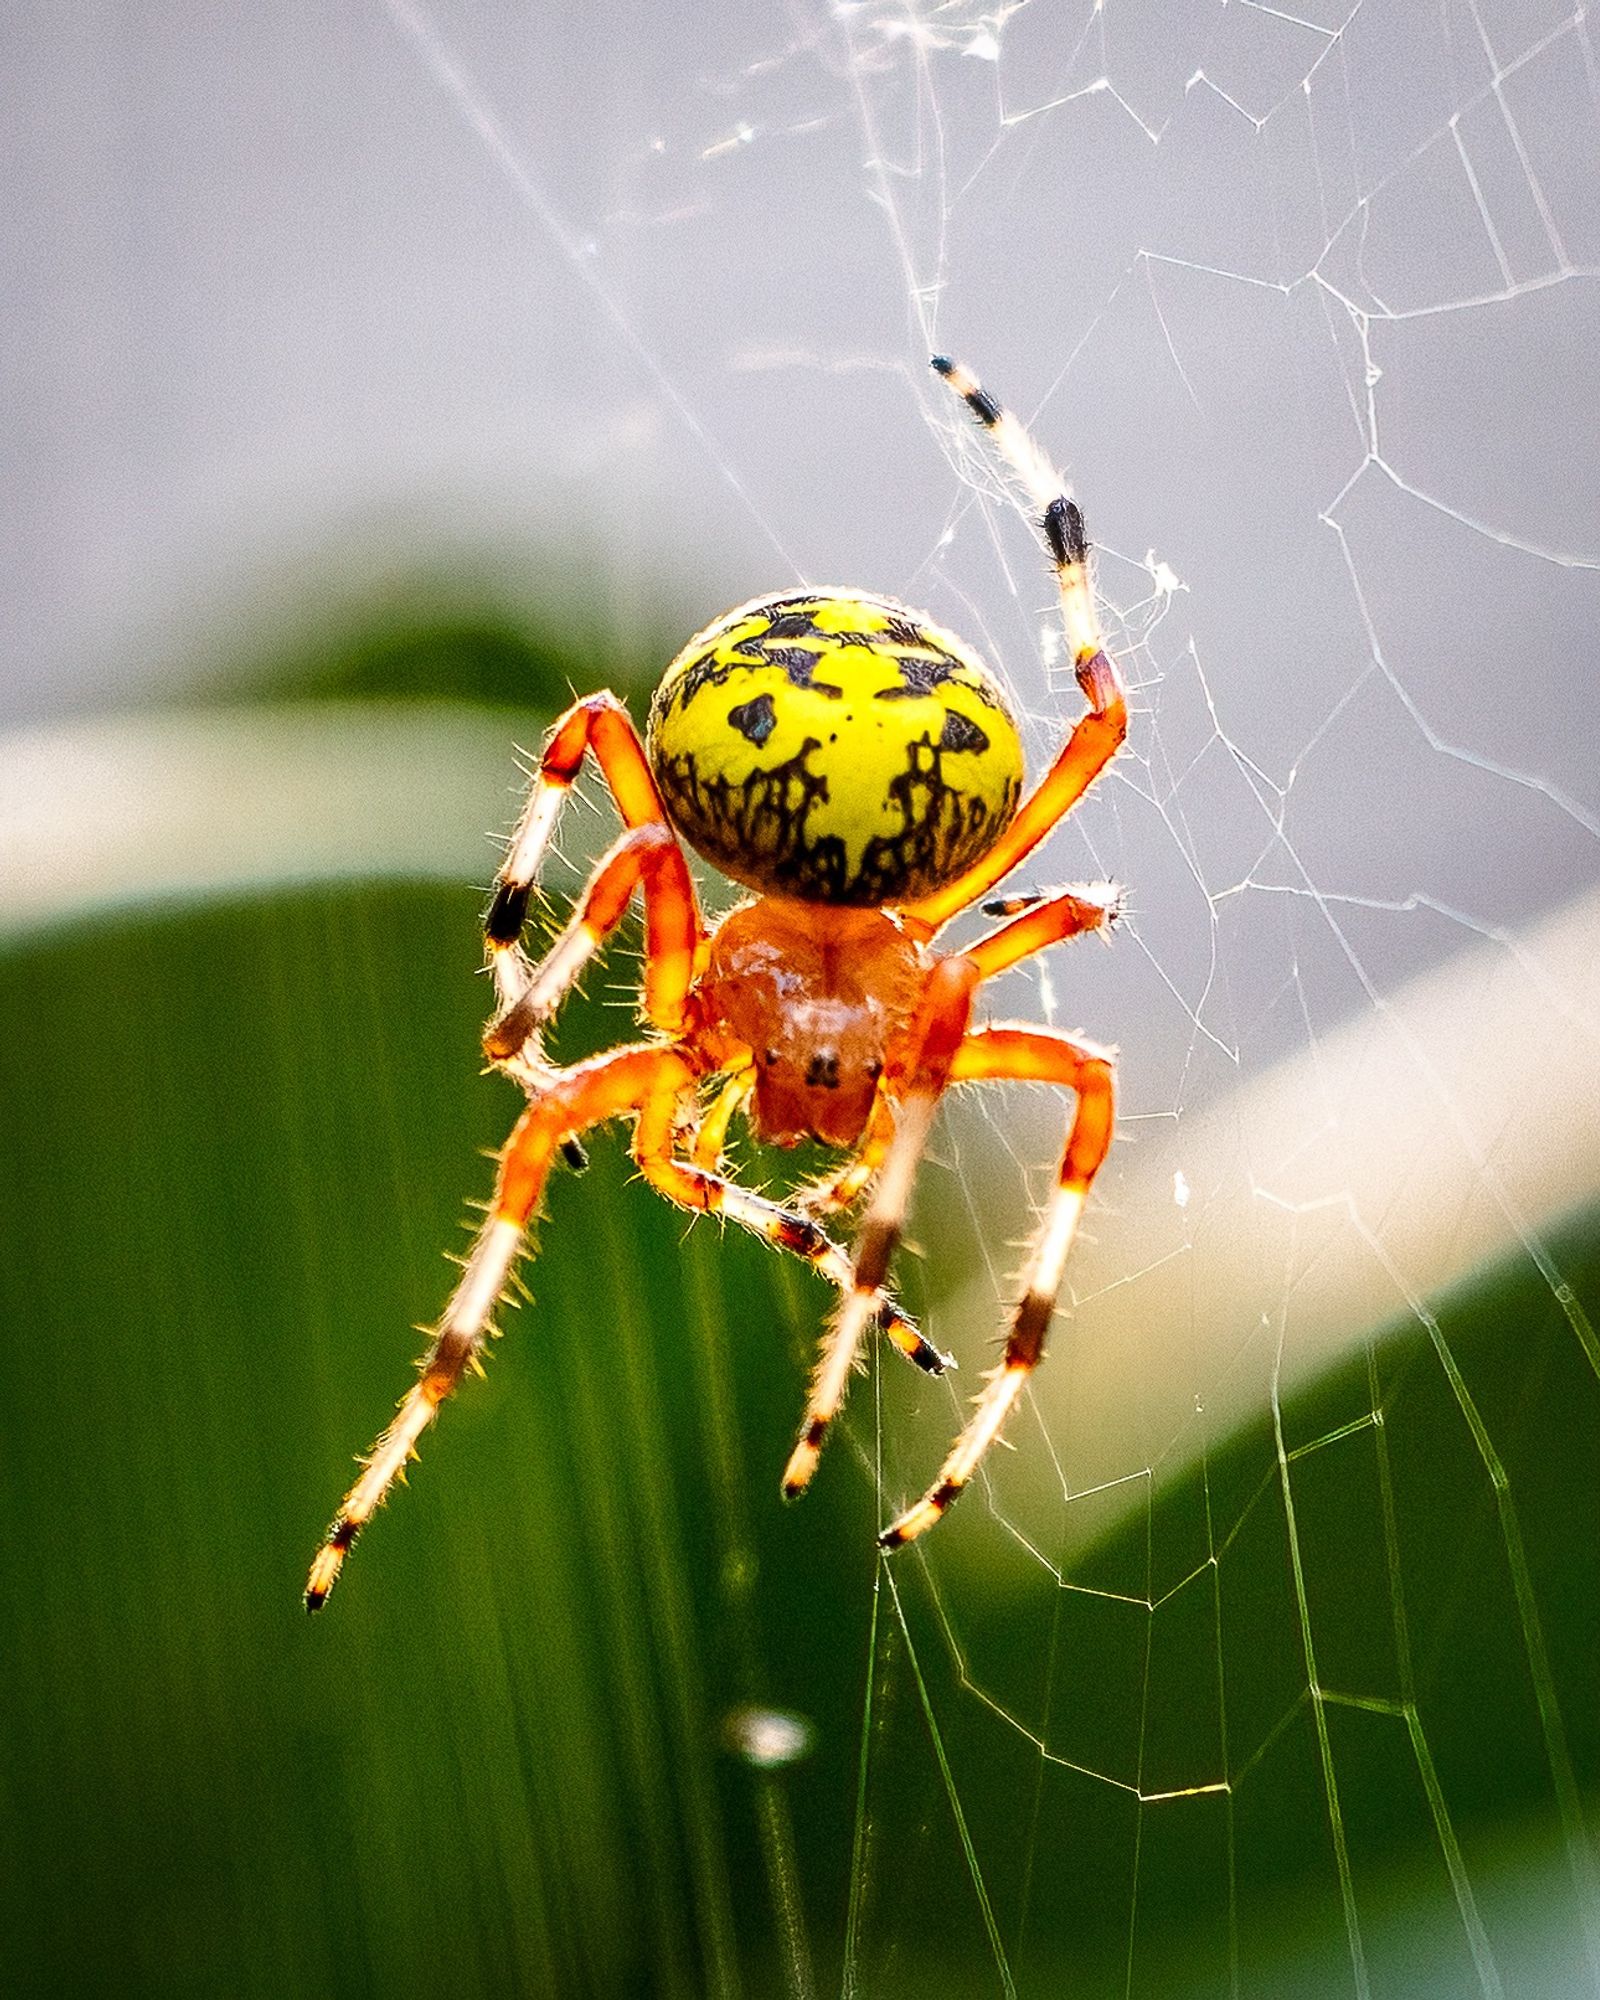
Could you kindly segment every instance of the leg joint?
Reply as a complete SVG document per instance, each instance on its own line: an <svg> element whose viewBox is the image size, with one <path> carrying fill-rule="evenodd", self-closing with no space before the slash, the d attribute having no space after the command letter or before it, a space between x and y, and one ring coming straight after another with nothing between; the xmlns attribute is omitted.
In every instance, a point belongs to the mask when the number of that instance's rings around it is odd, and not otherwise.
<svg viewBox="0 0 1600 2000"><path fill-rule="evenodd" d="M518 941L525 923L532 891L529 884L507 881L498 885L485 921L485 932L490 944L497 946L508 946Z"/></svg>
<svg viewBox="0 0 1600 2000"><path fill-rule="evenodd" d="M1051 502L1044 514L1044 533L1053 559L1060 567L1081 566L1087 561L1089 547L1081 511L1073 500L1063 494Z"/></svg>
<svg viewBox="0 0 1600 2000"><path fill-rule="evenodd" d="M887 1277L890 1259L899 1235L898 1225L890 1220L869 1215L861 1226L855 1260L855 1288L858 1292L873 1291L881 1288Z"/></svg>
<svg viewBox="0 0 1600 2000"><path fill-rule="evenodd" d="M774 1224L775 1238L781 1247L813 1262L826 1255L832 1246L830 1239L818 1225L806 1218L788 1213L781 1213Z"/></svg>
<svg viewBox="0 0 1600 2000"><path fill-rule="evenodd" d="M547 743L541 758L540 775L544 781L570 786L579 771L596 722L604 713L625 713L619 699L608 690L601 690L582 699L558 722Z"/></svg>
<svg viewBox="0 0 1600 2000"><path fill-rule="evenodd" d="M1054 1293L1030 1291L1023 1298L1017 1310L1005 1351L1005 1365L1035 1369L1042 1358L1049 1330L1057 1306Z"/></svg>

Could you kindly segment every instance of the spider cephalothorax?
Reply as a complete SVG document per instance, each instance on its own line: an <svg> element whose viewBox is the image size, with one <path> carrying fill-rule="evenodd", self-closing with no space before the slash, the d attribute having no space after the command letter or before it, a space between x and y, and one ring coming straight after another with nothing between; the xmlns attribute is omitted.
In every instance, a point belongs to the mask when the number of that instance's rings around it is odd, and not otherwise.
<svg viewBox="0 0 1600 2000"><path fill-rule="evenodd" d="M840 1293L782 1485L791 1498L807 1485L870 1324L930 1374L952 1365L897 1307L886 1287L912 1183L940 1096L953 1084L1006 1079L1059 1083L1078 1099L1056 1182L1028 1260L1003 1353L932 1487L879 1537L891 1549L924 1533L964 1489L1040 1358L1079 1214L1114 1131L1111 1053L1046 1027L973 1025L974 997L982 981L1051 944L1111 924L1118 902L1108 885L1024 896L987 906L1007 921L959 953L934 952L934 936L1027 857L1116 753L1127 729L1124 690L1098 636L1081 515L1023 428L957 364L935 360L1039 506L1078 682L1088 705L1042 781L1024 801L1018 730L994 675L960 640L902 604L848 590L816 590L754 600L705 627L668 668L652 704L647 749L613 694L577 701L551 732L485 922L498 1008L484 1039L489 1058L524 1088L528 1103L502 1154L494 1201L412 1388L337 1515L307 1583L308 1608L323 1603L351 1546L464 1371L476 1362L552 1165L589 1126L619 1116L633 1121L632 1152L645 1179L683 1208L719 1213L813 1265ZM639 890L645 903L644 1039L561 1069L543 1059L538 1033ZM561 803L592 752L627 828L600 862L567 926L537 965L520 947L528 906ZM722 1172L728 1123L742 1108L760 1141L787 1147L807 1137L851 1152L839 1171L785 1207ZM709 927L703 920L680 839L757 896ZM865 1200L852 1257L835 1244L815 1218Z"/></svg>
<svg viewBox="0 0 1600 2000"><path fill-rule="evenodd" d="M767 896L734 911L713 934L704 976L697 990L708 1015L752 1052L751 1119L759 1140L785 1146L807 1137L840 1147L855 1146L867 1124L890 1051L902 1044L925 974L921 949L882 910L828 909Z"/></svg>

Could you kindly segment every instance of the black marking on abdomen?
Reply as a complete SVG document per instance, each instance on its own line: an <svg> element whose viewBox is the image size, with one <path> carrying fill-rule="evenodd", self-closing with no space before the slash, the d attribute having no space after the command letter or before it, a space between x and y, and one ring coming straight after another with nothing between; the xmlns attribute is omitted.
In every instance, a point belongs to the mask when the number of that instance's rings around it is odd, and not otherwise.
<svg viewBox="0 0 1600 2000"><path fill-rule="evenodd" d="M720 771L703 776L696 756L687 753L660 761L655 772L672 819L706 858L736 881L813 901L848 901L845 846L836 837L818 838L807 833L811 810L829 799L826 777L809 769L809 758L822 747L819 738L806 736L795 756L768 769L753 769L737 784Z"/></svg>
<svg viewBox="0 0 1600 2000"><path fill-rule="evenodd" d="M928 633L916 620L900 614L891 613L886 620L884 636L899 645L915 647L927 646L930 642Z"/></svg>
<svg viewBox="0 0 1600 2000"><path fill-rule="evenodd" d="M902 684L878 690L874 699L885 701L894 701L927 696L959 670L959 663L948 656L942 655L930 658L900 655L894 663Z"/></svg>
<svg viewBox="0 0 1600 2000"><path fill-rule="evenodd" d="M772 693L764 692L750 701L736 706L729 711L728 722L758 748L764 745L775 727L777 718Z"/></svg>
<svg viewBox="0 0 1600 2000"><path fill-rule="evenodd" d="M662 683L653 699L653 710L664 716L669 709L685 710L704 688L718 686L743 672L752 661L719 659L714 649L687 664L675 680ZM735 655L742 649L734 648Z"/></svg>
<svg viewBox="0 0 1600 2000"><path fill-rule="evenodd" d="M967 716L954 719L941 702L941 727L961 738L958 744L928 728L904 746L905 766L886 784L886 800L899 827L869 837L855 862L841 834L820 832L812 817L830 799L827 776L810 768L810 756L822 747L819 737L806 736L795 755L767 769L756 768L735 782L709 755L703 760L691 751L655 759L655 772L672 822L705 857L731 877L760 890L815 902L872 907L903 901L955 877L990 847L1016 811L1020 782L1010 777L999 799L966 789L943 774L942 759L949 751L976 751L993 739ZM729 719L760 748L748 725L762 722L758 696ZM971 693L1010 723L998 693L974 685ZM918 658L913 667L937 670L939 662ZM841 727L850 721L849 711L840 711ZM893 663L904 674L908 662Z"/></svg>
<svg viewBox="0 0 1600 2000"><path fill-rule="evenodd" d="M981 752L989 749L989 737L976 723L956 710L948 710L937 747L943 752Z"/></svg>
<svg viewBox="0 0 1600 2000"><path fill-rule="evenodd" d="M758 641L755 649L766 663L779 667L793 686L821 694L830 699L842 699L843 689L837 685L815 680L815 672L826 656L812 649L795 647L773 646Z"/></svg>

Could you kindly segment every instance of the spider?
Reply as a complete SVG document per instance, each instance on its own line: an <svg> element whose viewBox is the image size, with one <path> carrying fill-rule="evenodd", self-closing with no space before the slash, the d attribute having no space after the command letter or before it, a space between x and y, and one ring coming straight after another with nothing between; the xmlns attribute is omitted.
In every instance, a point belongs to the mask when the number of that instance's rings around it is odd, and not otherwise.
<svg viewBox="0 0 1600 2000"><path fill-rule="evenodd" d="M488 1059L522 1086L528 1101L500 1157L493 1200L409 1393L341 1506L309 1573L307 1609L325 1602L347 1554L465 1370L475 1366L556 1158L582 1159L577 1136L603 1120L633 1120L632 1155L644 1179L683 1209L720 1214L813 1266L840 1294L782 1483L790 1499L807 1488L869 1327L931 1375L950 1367L886 1289L913 1181L941 1096L952 1085L993 1079L1065 1085L1077 1100L1056 1179L1029 1255L1002 1354L930 1488L878 1537L888 1551L932 1528L966 1487L1042 1356L1061 1278L1088 1191L1114 1136L1113 1052L1042 1026L973 1024L979 984L1048 945L1112 925L1120 903L1110 884L1019 895L983 905L1004 923L964 950L941 956L929 947L946 923L1001 882L1077 802L1126 737L1126 694L1097 629L1082 514L1024 428L960 364L939 356L931 364L968 407L1039 509L1078 683L1088 704L1041 783L1023 801L1021 740L1002 691L980 657L950 633L895 600L838 588L756 598L707 625L671 663L655 693L644 743L613 693L579 699L552 729L496 881L484 928L497 1005L484 1036ZM539 1034L639 889L644 901L643 1038L560 1069L544 1060ZM549 952L535 965L520 943L543 854L587 752L593 754L625 824ZM806 1137L849 1153L839 1170L781 1205L722 1173L729 1121L742 1110L759 1142L788 1148ZM700 911L682 842L754 895L708 927ZM850 1256L816 1218L865 1202Z"/></svg>

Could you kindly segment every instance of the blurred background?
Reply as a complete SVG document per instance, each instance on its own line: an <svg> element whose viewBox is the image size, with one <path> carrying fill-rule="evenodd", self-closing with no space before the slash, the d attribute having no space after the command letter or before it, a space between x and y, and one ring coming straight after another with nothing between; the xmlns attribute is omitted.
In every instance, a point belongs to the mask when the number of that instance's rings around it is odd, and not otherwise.
<svg viewBox="0 0 1600 2000"><path fill-rule="evenodd" d="M127 9L14 7L0 24L6 489L0 545L0 1300L13 1367L0 1470L7 1984L24 1993L909 1994L1565 1996L1599 1990L1600 1451L1600 787L1600 436L1588 420L1600 205L1595 53L1584 9L1532 0L1266 6L1162 0L538 7L487 0ZM642 709L664 660L728 603L806 580L899 594L974 640L1007 677L1038 769L1079 710L1034 532L925 360L955 351L1034 426L1086 508L1109 635L1136 693L1131 747L1038 862L1037 881L1126 881L1129 924L1007 978L993 1008L1121 1044L1123 1116L1037 1388L983 1482L929 1544L883 1565L872 1535L933 1468L986 1356L1062 1130L1053 1095L977 1093L949 1111L921 1189L903 1291L964 1371L953 1388L874 1361L805 1506L775 1495L827 1296L754 1245L663 1210L609 1137L554 1186L525 1305L314 1626L298 1610L305 1564L362 1448L398 1396L516 1103L479 1069L478 921L527 750L573 692L609 684ZM636 962L630 933L562 1023L570 1055L628 1033ZM563 823L554 914L611 828L598 788Z"/></svg>

